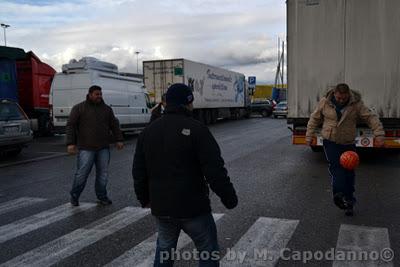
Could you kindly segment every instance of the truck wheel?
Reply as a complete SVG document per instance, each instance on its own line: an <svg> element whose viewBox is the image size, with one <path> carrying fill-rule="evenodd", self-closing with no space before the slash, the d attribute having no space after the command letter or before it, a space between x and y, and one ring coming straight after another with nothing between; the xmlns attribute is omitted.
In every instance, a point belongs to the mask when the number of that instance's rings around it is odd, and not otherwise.
<svg viewBox="0 0 400 267"><path fill-rule="evenodd" d="M12 156L10 157L15 157L19 154L21 153L22 149L23 148L17 148L12 150L7 152L7 155Z"/></svg>
<svg viewBox="0 0 400 267"><path fill-rule="evenodd" d="M211 113L211 124L215 124L217 122L218 114L218 110L212 110Z"/></svg>
<svg viewBox="0 0 400 267"><path fill-rule="evenodd" d="M231 109L231 119L234 120L238 120L239 118L239 111L237 109L233 109L232 111Z"/></svg>
<svg viewBox="0 0 400 267"><path fill-rule="evenodd" d="M322 152L323 151L323 147L321 146L311 146L311 150L314 152Z"/></svg>
<svg viewBox="0 0 400 267"><path fill-rule="evenodd" d="M204 124L206 124L205 118L205 114L204 110L200 109L195 111L198 111L195 113L196 115L197 120Z"/></svg>
<svg viewBox="0 0 400 267"><path fill-rule="evenodd" d="M36 133L36 135L41 136L52 136L54 135L53 126L49 116L49 114L43 114L38 118L39 126L38 133Z"/></svg>
<svg viewBox="0 0 400 267"><path fill-rule="evenodd" d="M212 123L212 111L210 110L205 110L205 124L208 125Z"/></svg>
<svg viewBox="0 0 400 267"><path fill-rule="evenodd" d="M262 110L261 115L263 117L267 117L268 116L268 112L266 110Z"/></svg>

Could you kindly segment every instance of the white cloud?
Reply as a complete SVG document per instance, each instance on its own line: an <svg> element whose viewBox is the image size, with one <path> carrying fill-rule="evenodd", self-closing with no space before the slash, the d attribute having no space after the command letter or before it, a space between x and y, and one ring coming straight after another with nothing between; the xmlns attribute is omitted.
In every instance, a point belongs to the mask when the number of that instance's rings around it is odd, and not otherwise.
<svg viewBox="0 0 400 267"><path fill-rule="evenodd" d="M42 6L4 2L0 14L12 27L7 30L8 44L35 52L58 70L72 58L79 58L85 56L94 56L117 64L121 69L136 72L136 58L135 51L140 51L139 57L140 61L145 60L179 57L219 66L225 66L234 70L243 72L247 75L256 75L262 80L273 80L276 63L277 37L285 34L285 3L281 0L255 0L251 1L233 0L193 0L189 1L127 0L110 1L106 0L80 0L82 1L55 2Z"/></svg>

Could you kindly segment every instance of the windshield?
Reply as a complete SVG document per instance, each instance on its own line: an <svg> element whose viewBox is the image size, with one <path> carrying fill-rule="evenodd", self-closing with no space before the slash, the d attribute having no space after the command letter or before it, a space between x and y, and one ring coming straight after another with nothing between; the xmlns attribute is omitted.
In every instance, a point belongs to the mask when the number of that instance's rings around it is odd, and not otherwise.
<svg viewBox="0 0 400 267"><path fill-rule="evenodd" d="M25 117L18 106L14 103L0 103L0 121L17 120L25 119Z"/></svg>
<svg viewBox="0 0 400 267"><path fill-rule="evenodd" d="M287 105L287 103L286 102L282 102L277 105L279 107L286 107Z"/></svg>

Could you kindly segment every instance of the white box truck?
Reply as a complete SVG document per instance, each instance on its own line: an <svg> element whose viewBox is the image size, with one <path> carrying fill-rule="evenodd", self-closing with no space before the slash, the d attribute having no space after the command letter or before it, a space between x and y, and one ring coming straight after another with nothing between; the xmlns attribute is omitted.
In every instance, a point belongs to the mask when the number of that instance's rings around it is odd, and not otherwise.
<svg viewBox="0 0 400 267"><path fill-rule="evenodd" d="M62 65L62 72L55 75L51 85L50 96L50 101L51 115L56 133L64 133L67 121L71 110L73 106L85 100L90 86L97 85L101 87L104 101L107 105L111 106L117 119L119 120L120 126L122 131L130 131L141 130L146 126L150 119L150 100L141 79L118 73L118 69L116 65L106 62L100 61L94 58L85 57L77 61L72 59L69 64Z"/></svg>
<svg viewBox="0 0 400 267"><path fill-rule="evenodd" d="M238 118L249 115L250 111L250 96L244 74L239 73L184 59L170 59L166 60L161 60L143 61L144 84L152 100L156 102L160 102L162 94L166 92L169 86L175 83L183 83L189 86L193 90L194 98L194 115L206 124L214 123L219 118Z"/></svg>
<svg viewBox="0 0 400 267"><path fill-rule="evenodd" d="M318 102L328 89L342 82L347 83L351 88L359 91L365 104L379 115L384 127L386 135L385 147L390 148L400 148L400 33L400 1L396 0L287 0L288 81L288 123L293 125L293 144L305 144L305 135L307 122ZM357 130L356 145L360 147L374 147L374 139L371 131L365 124L359 123ZM313 150L321 146L321 138L319 135L317 145Z"/></svg>

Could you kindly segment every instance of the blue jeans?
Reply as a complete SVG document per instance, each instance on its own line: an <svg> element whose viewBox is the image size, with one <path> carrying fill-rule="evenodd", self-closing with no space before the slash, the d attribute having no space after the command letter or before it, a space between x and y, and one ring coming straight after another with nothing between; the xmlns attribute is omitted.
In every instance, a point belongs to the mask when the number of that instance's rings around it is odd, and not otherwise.
<svg viewBox="0 0 400 267"><path fill-rule="evenodd" d="M334 196L339 193L342 193L346 200L354 203L355 199L353 195L355 190L355 174L354 170L348 170L342 167L340 163L340 157L343 152L348 151L355 151L355 145L353 144L346 145L338 144L328 140L323 140L323 144L326 157L329 163L329 172L331 177L332 183L332 191Z"/></svg>
<svg viewBox="0 0 400 267"><path fill-rule="evenodd" d="M197 249L199 255L203 255L202 252L207 254L204 258L199 256L199 266L204 267L219 266L219 250L216 227L214 219L210 213L193 218L185 219L179 219L168 217L156 217L158 229L158 235L156 252L155 257L154 267L166 267L173 266L175 260L171 257L171 252L176 251L177 241L182 229L193 241ZM210 255L208 259L206 257Z"/></svg>
<svg viewBox="0 0 400 267"><path fill-rule="evenodd" d="M88 177L94 164L96 165L96 172L95 191L98 199L102 200L107 199L107 194L106 187L108 180L108 167L110 159L110 152L109 148L105 148L97 151L79 150L77 157L77 167L72 188L70 192L71 196L76 199L79 199L80 196L85 187Z"/></svg>

